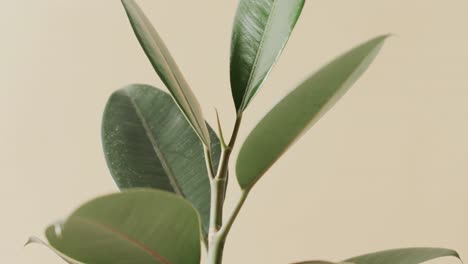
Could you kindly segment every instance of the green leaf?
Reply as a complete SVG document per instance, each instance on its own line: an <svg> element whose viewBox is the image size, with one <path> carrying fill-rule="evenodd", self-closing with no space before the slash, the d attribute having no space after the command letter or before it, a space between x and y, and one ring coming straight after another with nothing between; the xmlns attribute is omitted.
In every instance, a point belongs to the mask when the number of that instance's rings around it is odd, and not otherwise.
<svg viewBox="0 0 468 264"><path fill-rule="evenodd" d="M243 112L246 108L262 84L280 55L301 13L304 4L304 0L241 0L238 9L234 24L232 39L231 54L231 66L230 70L232 95L238 112Z"/></svg>
<svg viewBox="0 0 468 264"><path fill-rule="evenodd" d="M50 226L46 231L46 236L51 246L69 258L85 263L100 263L145 264L149 263L168 264L200 264L200 232L198 215L195 209L183 199L167 192L147 189L148 190L135 190L101 197L87 203L74 212L61 226Z"/></svg>
<svg viewBox="0 0 468 264"><path fill-rule="evenodd" d="M448 249L440 248L405 248L403 249L396 249L378 252L364 255L352 258L339 263L367 264L417 264L438 258L443 257L449 257L451 256L460 259L459 255L456 251ZM295 263L298 264L332 264L334 263L322 261L308 261L306 262Z"/></svg>
<svg viewBox="0 0 468 264"><path fill-rule="evenodd" d="M396 263L401 264L416 264L434 259L436 258L453 256L452 257L460 258L459 254L456 251L448 249L440 248L406 248L402 249L396 249L384 251L363 255L346 260L345 262L349 262L357 264L371 264L375 263L384 264L392 264Z"/></svg>
<svg viewBox="0 0 468 264"><path fill-rule="evenodd" d="M158 74L169 90L177 104L180 108L206 147L210 145L210 139L209 134L202 112L200 105L192 91L163 41L146 16L134 0L122 0L125 9L137 38L150 61Z"/></svg>
<svg viewBox="0 0 468 264"><path fill-rule="evenodd" d="M337 263L326 261L319 260L316 260L312 261L308 261L302 262L292 263L295 264L344 264L342 263Z"/></svg>
<svg viewBox="0 0 468 264"><path fill-rule="evenodd" d="M338 101L371 63L380 49L387 36L379 36L359 46L339 57L320 70L305 81L278 103L259 123L250 134L244 143L239 154L236 167L238 180L242 189L250 189L259 179L290 146L294 142L310 127L318 121L320 117Z"/></svg>
<svg viewBox="0 0 468 264"><path fill-rule="evenodd" d="M104 150L108 166L115 181L121 189L144 187L160 189L176 193L190 201L198 210L201 216L205 235L208 233L210 205L210 187L209 178L205 164L203 147L190 125L169 95L159 89L146 85L131 85L114 93L109 100L104 113L102 129L102 137ZM211 128L211 148L215 170L218 166L221 149L219 140Z"/></svg>

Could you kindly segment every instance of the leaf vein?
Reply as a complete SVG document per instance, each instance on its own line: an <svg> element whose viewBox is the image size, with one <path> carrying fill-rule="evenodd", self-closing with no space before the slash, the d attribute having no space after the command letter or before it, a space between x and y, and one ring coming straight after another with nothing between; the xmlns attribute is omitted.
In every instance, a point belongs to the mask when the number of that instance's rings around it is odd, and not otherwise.
<svg viewBox="0 0 468 264"><path fill-rule="evenodd" d="M134 99L129 93L126 89L125 92L135 110L135 112L142 125L144 129L145 133L150 141L155 152L160 161L162 166L166 173L169 179L171 185L176 193L180 195L185 198L186 198L184 193L167 160L163 153L159 149L159 144L157 140L153 135L147 121L144 117L140 109Z"/></svg>

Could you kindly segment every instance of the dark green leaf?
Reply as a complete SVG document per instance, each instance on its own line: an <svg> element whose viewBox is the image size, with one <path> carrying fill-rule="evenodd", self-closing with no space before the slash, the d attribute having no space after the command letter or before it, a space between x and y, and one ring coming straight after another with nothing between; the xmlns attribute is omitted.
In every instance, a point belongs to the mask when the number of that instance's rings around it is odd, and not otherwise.
<svg viewBox="0 0 468 264"><path fill-rule="evenodd" d="M163 41L146 16L134 0L121 0L124 6L134 31L141 45L156 71L169 90L177 104L180 108L200 138L206 146L210 146L210 139L208 131L202 112L200 105L192 91Z"/></svg>
<svg viewBox="0 0 468 264"><path fill-rule="evenodd" d="M239 185L244 189L250 189L255 183L290 146L294 142L309 128L318 121L321 116L338 101L367 68L376 56L387 36L380 36L361 45L339 57L310 77L278 103L259 123L250 134L240 150L236 166Z"/></svg>
<svg viewBox="0 0 468 264"><path fill-rule="evenodd" d="M396 249L378 252L364 255L352 258L339 263L367 264L417 264L438 258L443 257L447 257L452 256L460 259L460 258L457 252L453 250L441 248L405 248L403 249ZM330 262L318 261L308 261L306 262L295 263L298 264L334 264Z"/></svg>
<svg viewBox="0 0 468 264"><path fill-rule="evenodd" d="M237 110L240 112L244 111L264 81L276 61L279 57L300 15L304 4L304 0L241 0L238 9L234 24L231 52L231 81L232 93Z"/></svg>
<svg viewBox="0 0 468 264"><path fill-rule="evenodd" d="M161 189L176 193L190 201L198 210L202 218L204 234L208 232L210 205L210 187L208 174L205 164L203 147L190 125L169 95L162 91L147 85L132 85L114 93L110 98L107 104L103 119L102 133L103 145L108 166L118 186L122 189L141 187ZM214 132L210 129L212 150L215 169L218 165L220 153L220 143Z"/></svg>
<svg viewBox="0 0 468 264"><path fill-rule="evenodd" d="M50 226L45 232L50 245L58 251L72 259L85 263L97 263L146 264L150 263L165 264L200 264L200 232L198 215L195 209L183 199L167 192L146 189L148 190L135 190L101 197L87 203L74 212L62 225Z"/></svg>

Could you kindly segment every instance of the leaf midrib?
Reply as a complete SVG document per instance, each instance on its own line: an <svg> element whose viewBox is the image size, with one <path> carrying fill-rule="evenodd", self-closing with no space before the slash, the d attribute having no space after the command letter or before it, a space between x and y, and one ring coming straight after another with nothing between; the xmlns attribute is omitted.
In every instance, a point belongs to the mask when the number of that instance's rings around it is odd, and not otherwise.
<svg viewBox="0 0 468 264"><path fill-rule="evenodd" d="M130 94L128 90L125 90L125 93L133 107L137 116L141 123L146 135L150 141L153 149L155 153L159 159L164 170L165 171L170 183L173 188L175 193L185 198L187 198L184 193L177 179L166 158L163 153L159 150L160 146L157 140L153 135L147 121L144 117L140 109L134 99Z"/></svg>
<svg viewBox="0 0 468 264"><path fill-rule="evenodd" d="M182 86L177 77L174 71L170 65L166 56L157 43L161 42L163 46L164 44L162 40L158 40L153 36L151 28L155 31L155 34L158 34L148 20L144 14L136 4L133 0L131 0L132 4L132 8L138 13L140 14L140 18L143 23L144 27L144 31L149 35L152 42L153 46L160 54L163 59L164 63L169 70L171 79L175 82L178 89L182 95L182 98L185 104L189 111L189 113L183 109L182 110L186 115L190 115L189 119L193 119L195 122L197 127L196 129L201 133L200 137L204 138L206 136L203 132L202 126L200 122L196 116L195 112L186 95L183 90ZM208 145L208 142L204 142L209 139L203 139L204 143ZM159 38L159 36L155 36Z"/></svg>
<svg viewBox="0 0 468 264"><path fill-rule="evenodd" d="M86 224L94 226L103 231L109 233L122 240L128 242L144 252L149 255L157 261L163 264L172 264L168 260L161 255L139 241L111 227L106 225L107 224L100 223L92 219L87 218L80 216L74 216L73 219L79 222L82 222Z"/></svg>
<svg viewBox="0 0 468 264"><path fill-rule="evenodd" d="M252 183L247 185L244 189L248 190L254 186L260 179L279 159L283 155L305 132L314 121L322 112L324 107L329 104L337 93L333 94L323 105L322 109L315 114L314 117L309 120L306 125L302 128L294 139L285 147L263 171L256 177ZM372 49L372 51L365 56L358 65L344 80L340 85L340 87L335 91L340 91L348 81L359 69L367 59L371 53L378 47L378 45Z"/></svg>
<svg viewBox="0 0 468 264"><path fill-rule="evenodd" d="M249 88L251 84L253 77L255 74L257 70L258 62L259 59L263 53L263 46L267 33L268 33L271 26L272 17L275 10L277 4L277 0L274 0L271 7L270 14L269 14L267 22L264 28L262 36L260 41L259 46L249 77L246 87L246 91L245 91L241 102L241 106L240 109L244 109L246 106L247 102L245 101L248 96L249 92Z"/></svg>

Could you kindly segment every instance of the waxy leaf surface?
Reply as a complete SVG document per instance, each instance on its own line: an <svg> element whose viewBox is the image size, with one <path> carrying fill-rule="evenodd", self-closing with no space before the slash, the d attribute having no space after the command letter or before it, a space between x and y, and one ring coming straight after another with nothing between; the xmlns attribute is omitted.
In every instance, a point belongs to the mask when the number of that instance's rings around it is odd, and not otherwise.
<svg viewBox="0 0 468 264"><path fill-rule="evenodd" d="M102 130L102 138L104 151L108 166L115 181L121 189L136 188L142 187L160 189L176 193L190 201L199 212L202 219L204 234L208 232L210 206L210 189L209 178L205 164L203 146L194 131L172 99L170 95L156 88L146 85L131 85L114 93L110 98L107 104L103 119ZM215 170L218 165L221 148L220 143L214 132L210 129L211 139L211 150Z"/></svg>
<svg viewBox="0 0 468 264"><path fill-rule="evenodd" d="M134 0L121 0L124 6L136 36L150 61L156 71L169 90L177 104L180 108L204 144L209 147L210 141L209 133L202 113L202 111L199 103L180 70L163 41L149 20Z"/></svg>
<svg viewBox="0 0 468 264"><path fill-rule="evenodd" d="M280 55L300 15L304 5L304 0L241 0L239 4L234 24L232 39L230 71L232 95L238 112L243 112L246 108L262 84Z"/></svg>
<svg viewBox="0 0 468 264"><path fill-rule="evenodd" d="M182 198L168 192L146 189L141 189L100 197L85 204L78 209L61 225L50 226L46 231L46 236L51 246L68 257L83 263L112 264L116 263L125 264L200 264L200 230L198 214L194 208Z"/></svg>
<svg viewBox="0 0 468 264"><path fill-rule="evenodd" d="M309 128L318 121L323 114L335 104L364 72L373 60L383 44L387 36L380 36L360 45L339 57L321 69L306 80L277 104L257 125L249 135L241 148L238 158L236 168L238 180L242 189L250 189L260 178L293 143Z"/></svg>

